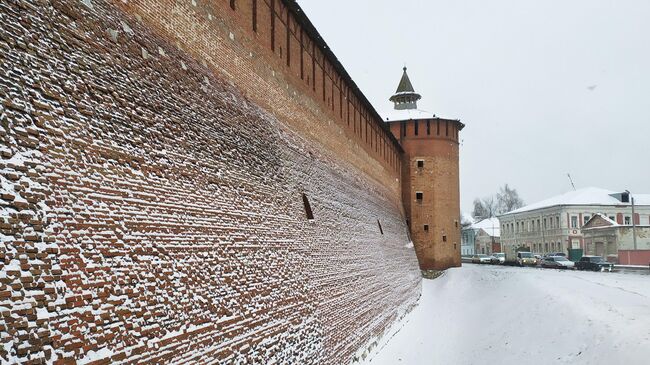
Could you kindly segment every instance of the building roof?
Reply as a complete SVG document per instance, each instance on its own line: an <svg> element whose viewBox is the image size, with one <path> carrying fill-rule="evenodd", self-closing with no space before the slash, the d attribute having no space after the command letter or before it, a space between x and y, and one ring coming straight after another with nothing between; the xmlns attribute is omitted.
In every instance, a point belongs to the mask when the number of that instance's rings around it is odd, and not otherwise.
<svg viewBox="0 0 650 365"><path fill-rule="evenodd" d="M470 227L474 229L480 230L484 230L489 236L494 237L500 237L500 222L498 218L495 217L491 218L485 219L471 225Z"/></svg>
<svg viewBox="0 0 650 365"><path fill-rule="evenodd" d="M595 229L610 228L614 227L619 226L619 224L605 215L600 213L596 213L583 225L581 229L585 231Z"/></svg>
<svg viewBox="0 0 650 365"><path fill-rule="evenodd" d="M406 66L403 69L403 74L397 89L396 93L389 98L389 100L395 103L395 109L417 109L417 101L421 99L421 94L416 93L408 76Z"/></svg>
<svg viewBox="0 0 650 365"><path fill-rule="evenodd" d="M556 206L569 206L574 205L579 206L590 205L614 206L627 205L632 205L629 203L624 203L610 195L618 193L617 192L595 187L590 187L568 192L512 211L501 216L531 211ZM650 205L650 194L632 194L635 200L635 205Z"/></svg>
<svg viewBox="0 0 650 365"><path fill-rule="evenodd" d="M465 222L469 222L470 225L476 223L476 221L472 215L465 212L461 212L461 221Z"/></svg>

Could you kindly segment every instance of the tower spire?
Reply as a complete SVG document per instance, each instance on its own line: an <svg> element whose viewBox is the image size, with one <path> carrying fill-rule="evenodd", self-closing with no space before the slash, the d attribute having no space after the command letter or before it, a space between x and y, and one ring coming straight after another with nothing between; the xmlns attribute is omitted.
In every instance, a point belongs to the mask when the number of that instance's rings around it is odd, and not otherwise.
<svg viewBox="0 0 650 365"><path fill-rule="evenodd" d="M394 109L398 110L413 109L417 109L417 101L421 99L421 95L415 92L411 82L407 73L407 68L406 65L403 69L403 74L395 94L388 100L394 102Z"/></svg>

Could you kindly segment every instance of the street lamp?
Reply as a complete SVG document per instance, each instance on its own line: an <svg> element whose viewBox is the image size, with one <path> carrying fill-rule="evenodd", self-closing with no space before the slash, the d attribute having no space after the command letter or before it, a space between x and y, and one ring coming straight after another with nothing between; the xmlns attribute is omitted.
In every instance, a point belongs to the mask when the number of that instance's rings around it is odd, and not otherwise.
<svg viewBox="0 0 650 365"><path fill-rule="evenodd" d="M632 218L633 236L633 240L634 250L637 250L636 226L635 219L635 205L634 198L630 192L629 190L625 190L625 191L630 199L632 208Z"/></svg>

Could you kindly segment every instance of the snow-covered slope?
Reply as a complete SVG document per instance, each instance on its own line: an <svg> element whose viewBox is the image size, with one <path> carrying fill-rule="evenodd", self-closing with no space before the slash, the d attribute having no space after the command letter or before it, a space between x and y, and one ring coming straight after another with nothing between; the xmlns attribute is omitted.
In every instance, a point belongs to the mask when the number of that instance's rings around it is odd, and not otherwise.
<svg viewBox="0 0 650 365"><path fill-rule="evenodd" d="M448 270L440 279L424 281L421 303L406 319L404 326L368 364L528 364L647 364L650 357L650 276L612 273L573 272L544 269L465 265L461 268Z"/></svg>

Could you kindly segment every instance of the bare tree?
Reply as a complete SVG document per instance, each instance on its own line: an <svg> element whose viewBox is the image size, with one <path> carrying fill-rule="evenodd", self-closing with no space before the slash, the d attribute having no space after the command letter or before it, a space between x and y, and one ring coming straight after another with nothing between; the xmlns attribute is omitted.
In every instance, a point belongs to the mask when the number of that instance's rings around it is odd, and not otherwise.
<svg viewBox="0 0 650 365"><path fill-rule="evenodd" d="M506 213L524 206L523 200L519 197L518 193L515 188L510 188L506 183L496 195L497 199L497 208L498 214Z"/></svg>
<svg viewBox="0 0 650 365"><path fill-rule="evenodd" d="M474 207L472 215L475 219L480 220L489 218L494 217L497 213L497 202L493 196L489 196L482 199L475 199L473 203Z"/></svg>
<svg viewBox="0 0 650 365"><path fill-rule="evenodd" d="M485 218L490 218L495 217L498 213L497 209L498 205L497 200L495 200L494 196L489 196L487 197L482 199L483 205L485 208L487 215Z"/></svg>
<svg viewBox="0 0 650 365"><path fill-rule="evenodd" d="M503 185L505 186L499 188L499 192L495 195L488 196L482 199L476 198L473 203L474 208L472 212L472 215L475 219L480 220L494 217L506 213L524 206L524 201L520 198L516 189L510 188L508 184Z"/></svg>
<svg viewBox="0 0 650 365"><path fill-rule="evenodd" d="M484 205L481 199L477 198L476 198L473 203L474 209L473 207L472 216L477 220L481 220L487 218L487 210Z"/></svg>

